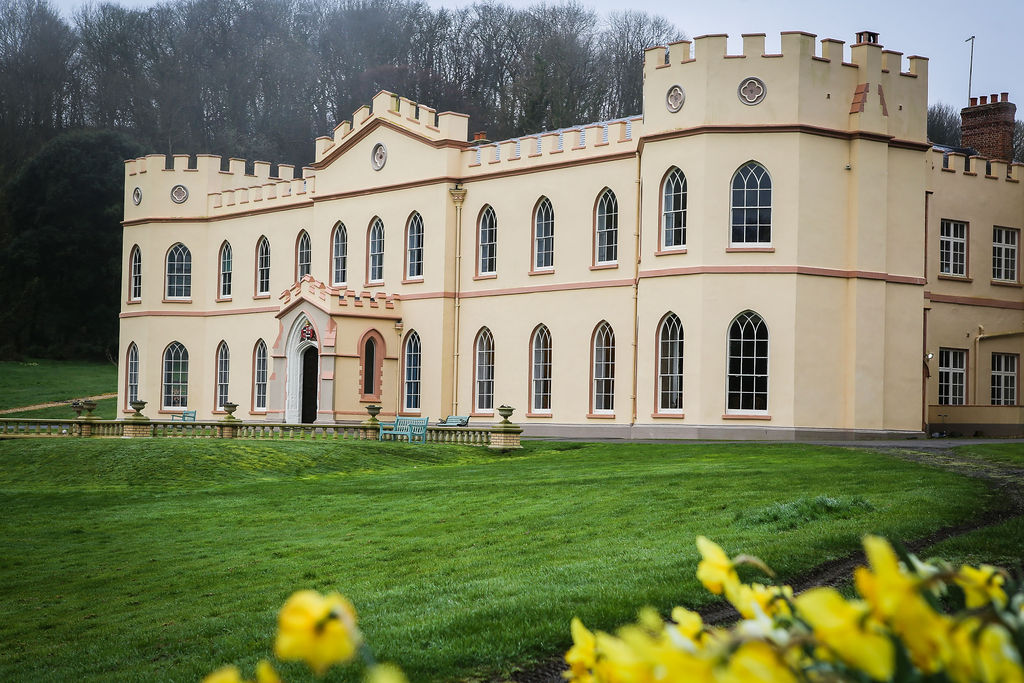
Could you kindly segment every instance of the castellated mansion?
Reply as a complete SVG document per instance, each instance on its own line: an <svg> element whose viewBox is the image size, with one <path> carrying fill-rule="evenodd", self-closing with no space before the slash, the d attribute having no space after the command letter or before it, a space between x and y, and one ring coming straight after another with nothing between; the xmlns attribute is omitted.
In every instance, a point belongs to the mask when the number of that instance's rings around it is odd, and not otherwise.
<svg viewBox="0 0 1024 683"><path fill-rule="evenodd" d="M470 133L469 119L382 91L316 145L315 164L305 169L205 155L148 156L125 162L124 266L120 332L120 409L141 398L153 418L195 409L200 419L219 419L230 402L247 421L327 424L363 421L370 405L382 406L381 417L471 415L473 424L497 422L497 407L510 404L526 435L625 438L859 438L939 432L1018 434L1024 421L1020 382L1024 334L1024 296L1020 270L1024 201L1024 165L1009 163L1015 107L1004 93L973 99L963 110L963 148L934 147L926 137L928 59L884 49L875 33L861 32L853 45L800 32L782 33L780 54L766 54L764 34L743 35L743 54L727 54L727 36L709 35L646 50L641 115L494 142Z"/></svg>

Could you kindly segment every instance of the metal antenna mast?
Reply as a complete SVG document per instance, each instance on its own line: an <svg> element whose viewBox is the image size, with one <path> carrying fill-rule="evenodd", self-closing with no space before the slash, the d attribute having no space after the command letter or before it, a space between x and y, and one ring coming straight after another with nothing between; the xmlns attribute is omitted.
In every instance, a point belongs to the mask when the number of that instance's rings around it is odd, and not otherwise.
<svg viewBox="0 0 1024 683"><path fill-rule="evenodd" d="M968 104L970 103L970 99L972 90L973 64L974 41L976 36L973 35L964 41L972 43L971 44L970 62L969 75L968 98Z"/></svg>

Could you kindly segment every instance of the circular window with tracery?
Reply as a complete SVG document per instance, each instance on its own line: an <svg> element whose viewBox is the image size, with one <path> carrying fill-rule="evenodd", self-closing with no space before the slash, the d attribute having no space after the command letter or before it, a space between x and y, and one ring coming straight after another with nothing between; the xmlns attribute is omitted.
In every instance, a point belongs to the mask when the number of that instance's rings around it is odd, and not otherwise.
<svg viewBox="0 0 1024 683"><path fill-rule="evenodd" d="M381 143L377 143L372 149L371 160L372 169L379 171L383 168L387 160L387 151L385 146Z"/></svg>
<svg viewBox="0 0 1024 683"><path fill-rule="evenodd" d="M741 82L738 88L738 97L744 104L752 106L760 103L766 97L766 87L764 83L761 79L754 77L748 77Z"/></svg>
<svg viewBox="0 0 1024 683"><path fill-rule="evenodd" d="M142 198L142 193L141 188L137 187L133 189L132 198L133 204L137 206L141 204Z"/></svg>
<svg viewBox="0 0 1024 683"><path fill-rule="evenodd" d="M675 113L679 111L685 102L685 90L679 85L674 85L668 89L666 97L666 106L671 113Z"/></svg>
<svg viewBox="0 0 1024 683"><path fill-rule="evenodd" d="M178 204L182 204L188 199L189 193L186 187L180 184L174 186L171 190L170 194L172 201Z"/></svg>

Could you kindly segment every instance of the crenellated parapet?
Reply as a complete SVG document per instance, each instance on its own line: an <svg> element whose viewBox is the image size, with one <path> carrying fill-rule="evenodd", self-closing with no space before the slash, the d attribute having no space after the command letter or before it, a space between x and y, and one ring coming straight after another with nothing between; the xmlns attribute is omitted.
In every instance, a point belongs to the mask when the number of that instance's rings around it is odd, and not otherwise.
<svg viewBox="0 0 1024 683"><path fill-rule="evenodd" d="M468 178L494 172L572 161L611 154L635 152L638 140L643 134L643 117L636 116L611 121L588 124L576 127L544 132L501 141L478 144L462 151L460 167L462 175Z"/></svg>
<svg viewBox="0 0 1024 683"><path fill-rule="evenodd" d="M293 165L254 161L249 172L245 159L230 158L224 171L222 157L215 155L173 155L169 161L165 155L153 154L125 161L125 208L124 219L127 223L157 218L192 218L201 219L246 211L266 206L283 206L306 203L314 190L315 176L311 167L303 167L299 173Z"/></svg>
<svg viewBox="0 0 1024 683"><path fill-rule="evenodd" d="M1024 177L1024 164L1015 162L1009 162L999 159L994 159L979 155L967 155L963 153L954 151L948 151L933 147L930 160L931 168L937 173L950 174L964 179L963 182L972 182L972 179L978 182L992 181L1019 186Z"/></svg>
<svg viewBox="0 0 1024 683"><path fill-rule="evenodd" d="M903 53L883 49L875 33L861 32L846 54L845 42L830 38L820 40L820 50L813 34L793 31L781 33L781 53L765 53L765 34L743 34L743 54L728 54L726 34L707 35L645 50L644 65L644 122L647 135L682 128L739 126L800 125L852 133L868 133L916 143L926 142L927 58L911 55L904 64Z"/></svg>
<svg viewBox="0 0 1024 683"><path fill-rule="evenodd" d="M353 113L351 121L343 121L337 125L330 136L323 136L316 139L315 162L318 164L328 158L345 143L360 136L360 132L368 129L371 123L377 120L408 130L428 139L436 141L447 140L465 143L468 136L468 115L454 112L437 113L435 109L387 91L380 91L372 99L371 104L362 106Z"/></svg>

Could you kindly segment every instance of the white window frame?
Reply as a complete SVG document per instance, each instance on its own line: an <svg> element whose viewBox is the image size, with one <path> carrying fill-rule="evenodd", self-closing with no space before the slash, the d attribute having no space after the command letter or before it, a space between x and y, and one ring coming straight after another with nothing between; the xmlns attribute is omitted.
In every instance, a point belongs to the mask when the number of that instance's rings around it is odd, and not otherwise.
<svg viewBox="0 0 1024 683"><path fill-rule="evenodd" d="M991 384L990 399L991 405L998 405L1011 406L1018 405L1019 369L1019 355L1014 353L992 352L991 357Z"/></svg>
<svg viewBox="0 0 1024 683"><path fill-rule="evenodd" d="M530 412L536 414L550 414L552 410L552 372L553 366L551 334L549 329L543 324L536 328L531 338L531 355Z"/></svg>
<svg viewBox="0 0 1024 683"><path fill-rule="evenodd" d="M368 284L379 284L384 282L383 264L384 258L384 226L382 221L379 217L374 219L371 225L368 233L367 250L367 268Z"/></svg>
<svg viewBox="0 0 1024 683"><path fill-rule="evenodd" d="M657 412L664 414L683 413L683 395L684 331L680 318L670 311L663 319L658 330L658 373L657 377L658 397Z"/></svg>
<svg viewBox="0 0 1024 683"><path fill-rule="evenodd" d="M332 286L345 286L347 283L347 230L344 224L339 222L335 227L332 236Z"/></svg>
<svg viewBox="0 0 1024 683"><path fill-rule="evenodd" d="M660 241L662 250L685 249L687 244L686 228L687 224L687 180L685 174L677 167L672 167L666 175L662 185L662 193L661 232Z"/></svg>
<svg viewBox="0 0 1024 683"><path fill-rule="evenodd" d="M165 266L165 298L169 300L191 300L191 252L182 242L177 242L168 251Z"/></svg>
<svg viewBox="0 0 1024 683"><path fill-rule="evenodd" d="M271 250L269 240L265 237L261 237L257 246L256 271L256 292L257 296L265 296L270 294L270 280Z"/></svg>
<svg viewBox="0 0 1024 683"><path fill-rule="evenodd" d="M618 208L616 194L610 189L606 188L599 197L596 211L595 242L595 265L612 265L617 264L618 230Z"/></svg>
<svg viewBox="0 0 1024 683"><path fill-rule="evenodd" d="M1020 230L1016 229L994 226L993 231L993 245L992 249L993 267L992 279L996 281L1017 283L1019 279L1019 258Z"/></svg>
<svg viewBox="0 0 1024 683"><path fill-rule="evenodd" d="M262 339L258 339L254 350L253 373L253 411L265 412L267 409L267 392L269 368L269 361L266 343Z"/></svg>
<svg viewBox="0 0 1024 683"><path fill-rule="evenodd" d="M615 337L613 329L607 321L602 321L595 329L591 346L592 354L592 362L591 401L593 414L614 414L615 406L615 350Z"/></svg>
<svg viewBox="0 0 1024 683"><path fill-rule="evenodd" d="M233 254L231 244L225 241L221 246L219 262L219 299L232 299L232 284Z"/></svg>
<svg viewBox="0 0 1024 683"><path fill-rule="evenodd" d="M727 334L726 414L767 414L770 397L770 333L762 316L751 310L742 312L730 321ZM733 343L739 343L738 355ZM763 330L764 339L759 338ZM737 330L740 336L733 335Z"/></svg>
<svg viewBox="0 0 1024 683"><path fill-rule="evenodd" d="M534 271L546 271L554 269L554 231L555 227L553 206L547 197L542 197L536 207L534 214L534 234L533 267Z"/></svg>
<svg viewBox="0 0 1024 683"><path fill-rule="evenodd" d="M422 346L421 339L416 331L411 331L407 336L404 347L404 353L403 404L405 412L419 413L421 409Z"/></svg>
<svg viewBox="0 0 1024 683"><path fill-rule="evenodd" d="M734 173L730 185L730 244L734 247L768 247L772 246L773 181L766 167L758 162L752 160L745 163ZM747 232L752 226L756 234L755 239L747 239ZM750 197L749 192L754 192L756 196ZM767 210L767 222L763 221ZM742 218L737 221L738 214ZM752 216L757 220L751 221Z"/></svg>
<svg viewBox="0 0 1024 683"><path fill-rule="evenodd" d="M418 212L414 212L407 223L406 240L406 278L410 280L423 280L424 226L422 217Z"/></svg>
<svg viewBox="0 0 1024 683"><path fill-rule="evenodd" d="M129 344L126 359L126 405L129 406L133 402L138 400L139 378L139 355L137 345L133 342Z"/></svg>
<svg viewBox="0 0 1024 683"><path fill-rule="evenodd" d="M496 214L491 206L487 204L481 212L477 230L478 258L477 270L479 276L496 275L497 249L497 225Z"/></svg>
<svg viewBox="0 0 1024 683"><path fill-rule="evenodd" d="M188 389L189 355L186 347L178 341L173 341L165 350L163 356L161 390L161 408L167 410L183 409L187 407L188 399Z"/></svg>
<svg viewBox="0 0 1024 683"><path fill-rule="evenodd" d="M130 262L129 301L140 301L142 296L142 263L141 250L138 245L134 245L130 253Z"/></svg>
<svg viewBox="0 0 1024 683"><path fill-rule="evenodd" d="M311 250L311 241L308 232L304 230L300 232L296 245L296 281L301 280L305 275L310 274L311 270L312 255Z"/></svg>
<svg viewBox="0 0 1024 683"><path fill-rule="evenodd" d="M967 256L967 248L969 232L969 226L967 222L948 219L942 219L940 223L939 256L939 274L944 276L966 278L968 277Z"/></svg>
<svg viewBox="0 0 1024 683"><path fill-rule="evenodd" d="M474 412L484 414L494 414L494 361L495 357L493 333L486 327L484 327L478 332L474 346Z"/></svg>
<svg viewBox="0 0 1024 683"><path fill-rule="evenodd" d="M946 348L940 347L939 351L938 392L938 405L967 405L967 349Z"/></svg>
<svg viewBox="0 0 1024 683"><path fill-rule="evenodd" d="M230 360L230 352L228 346L225 341L221 341L217 348L216 359L216 378L215 409L223 412L225 403L229 402Z"/></svg>

